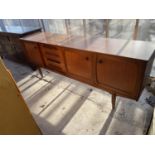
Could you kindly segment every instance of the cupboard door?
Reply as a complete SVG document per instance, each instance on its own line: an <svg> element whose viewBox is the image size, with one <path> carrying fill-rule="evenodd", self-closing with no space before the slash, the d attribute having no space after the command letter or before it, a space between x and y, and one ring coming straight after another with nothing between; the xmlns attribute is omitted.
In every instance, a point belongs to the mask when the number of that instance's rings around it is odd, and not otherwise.
<svg viewBox="0 0 155 155"><path fill-rule="evenodd" d="M91 81L92 79L92 54L87 52L77 51L76 50L72 51L66 50L68 51L65 51L66 62L67 66L68 72L73 75L78 76L85 79L86 80L87 80Z"/></svg>
<svg viewBox="0 0 155 155"><path fill-rule="evenodd" d="M36 65L43 66L43 63L39 48L37 44L37 43L24 42L24 43L26 50L26 54L31 64L32 63Z"/></svg>
<svg viewBox="0 0 155 155"><path fill-rule="evenodd" d="M98 55L97 58L97 79L98 83L103 84L101 85L107 86L111 88L119 91L123 91L124 93L128 93L131 95L135 95L136 91L137 83L141 81L138 81L138 65L136 62L118 58L108 56Z"/></svg>

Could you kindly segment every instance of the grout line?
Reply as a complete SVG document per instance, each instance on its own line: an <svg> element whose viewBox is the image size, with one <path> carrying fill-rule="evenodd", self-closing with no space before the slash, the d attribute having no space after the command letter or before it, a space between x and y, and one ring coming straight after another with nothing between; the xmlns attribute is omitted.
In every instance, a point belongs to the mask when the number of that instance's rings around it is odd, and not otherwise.
<svg viewBox="0 0 155 155"><path fill-rule="evenodd" d="M46 107L42 109L44 110L42 110L37 114L39 115L47 109L55 100L59 97L67 90L69 90L67 88L73 83L71 83L65 88L64 89L64 90L53 99L50 103L45 106Z"/></svg>

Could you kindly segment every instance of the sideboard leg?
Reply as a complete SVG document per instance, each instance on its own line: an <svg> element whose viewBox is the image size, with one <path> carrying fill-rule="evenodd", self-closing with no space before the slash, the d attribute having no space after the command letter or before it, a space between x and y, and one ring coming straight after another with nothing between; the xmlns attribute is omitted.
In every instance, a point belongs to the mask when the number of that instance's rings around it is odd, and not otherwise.
<svg viewBox="0 0 155 155"><path fill-rule="evenodd" d="M41 80L43 77L43 73L40 67L39 66L38 70L41 76Z"/></svg>
<svg viewBox="0 0 155 155"><path fill-rule="evenodd" d="M112 93L112 109L116 108L115 107L116 96L115 92L113 95Z"/></svg>

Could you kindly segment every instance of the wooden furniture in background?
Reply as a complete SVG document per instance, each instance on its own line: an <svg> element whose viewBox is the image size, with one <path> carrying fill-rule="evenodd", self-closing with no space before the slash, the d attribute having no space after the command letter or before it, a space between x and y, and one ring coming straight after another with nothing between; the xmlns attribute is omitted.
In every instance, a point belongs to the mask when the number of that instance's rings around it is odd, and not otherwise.
<svg viewBox="0 0 155 155"><path fill-rule="evenodd" d="M5 26L1 29L0 30L0 56L4 57L4 56L8 58L14 59L23 62L25 60L23 54L23 50L24 50L20 40L18 39L21 37L27 36L27 35L42 31L40 27L36 28L37 27L28 27L12 26Z"/></svg>
<svg viewBox="0 0 155 155"><path fill-rule="evenodd" d="M30 62L42 67L48 68L58 72L65 75L87 83L99 88L106 90L112 94L112 105L114 109L116 96L122 96L138 100L144 85L145 78L149 75L155 55L154 51L155 47L152 43L140 41L130 41L118 39L103 38L101 37L94 38L83 36L84 37L77 36L63 35L43 32L22 38L22 40L25 46L26 50L25 52ZM28 48L29 41L33 46L37 46L35 51L35 48Z"/></svg>

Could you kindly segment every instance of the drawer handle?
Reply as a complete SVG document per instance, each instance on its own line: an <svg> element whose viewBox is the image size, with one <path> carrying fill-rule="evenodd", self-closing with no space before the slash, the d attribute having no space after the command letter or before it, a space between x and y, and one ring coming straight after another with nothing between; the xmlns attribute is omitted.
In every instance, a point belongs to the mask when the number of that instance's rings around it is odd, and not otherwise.
<svg viewBox="0 0 155 155"><path fill-rule="evenodd" d="M89 57L84 58L88 61L89 59Z"/></svg>
<svg viewBox="0 0 155 155"><path fill-rule="evenodd" d="M58 57L59 57L59 55L55 53L51 52L45 51L45 54L48 55L52 55Z"/></svg>
<svg viewBox="0 0 155 155"><path fill-rule="evenodd" d="M45 45L42 46L49 49L57 50L57 47Z"/></svg>
<svg viewBox="0 0 155 155"><path fill-rule="evenodd" d="M103 63L103 60L99 60L98 63L101 64Z"/></svg>
<svg viewBox="0 0 155 155"><path fill-rule="evenodd" d="M49 58L47 58L47 60L55 63L60 64L62 62Z"/></svg>

